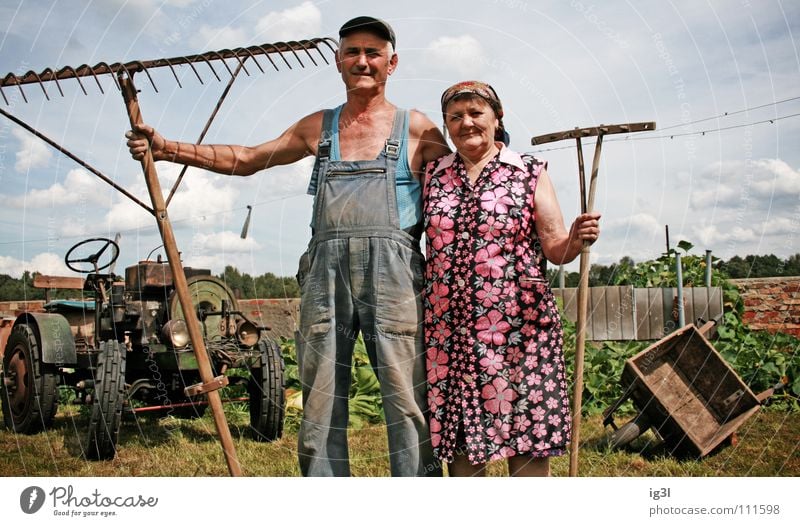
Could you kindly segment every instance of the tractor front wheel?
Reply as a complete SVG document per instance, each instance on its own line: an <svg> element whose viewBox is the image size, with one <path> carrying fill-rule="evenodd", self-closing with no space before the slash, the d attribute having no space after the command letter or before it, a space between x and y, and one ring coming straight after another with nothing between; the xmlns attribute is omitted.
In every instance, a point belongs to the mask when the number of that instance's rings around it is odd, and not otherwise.
<svg viewBox="0 0 800 526"><path fill-rule="evenodd" d="M280 348L276 343L268 339L263 339L257 344L261 355L261 367L251 369L251 375L248 385L249 399L250 424L254 439L258 441L272 441L282 437L284 413L285 397L283 383L283 363Z"/></svg>
<svg viewBox="0 0 800 526"><path fill-rule="evenodd" d="M97 366L95 373L95 386L90 415L86 457L92 460L105 460L114 458L122 419L123 404L125 399L125 355L120 343L114 340L110 340L101 343Z"/></svg>

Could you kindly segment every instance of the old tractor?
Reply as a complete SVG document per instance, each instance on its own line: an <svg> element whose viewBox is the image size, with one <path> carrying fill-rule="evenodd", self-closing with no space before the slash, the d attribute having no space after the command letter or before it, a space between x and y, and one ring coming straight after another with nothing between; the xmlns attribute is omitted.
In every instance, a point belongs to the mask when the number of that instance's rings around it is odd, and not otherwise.
<svg viewBox="0 0 800 526"><path fill-rule="evenodd" d="M63 385L74 390L76 403L87 405L89 417L83 447L86 458L99 460L114 458L123 416L145 411L157 411L186 419L202 416L207 406L184 315L174 288L170 267L159 259L142 261L126 269L123 282L112 272L120 247L111 239L92 238L72 246L64 259L70 270L86 274L82 290L92 301L53 301L46 304L44 312L25 312L16 319L4 351L1 391L4 426L18 433L35 434L52 426ZM250 426L254 440L273 441L282 435L284 410L283 365L279 346L265 334L267 328L254 322L238 309L236 298L226 284L205 270L186 267L185 273L215 376L222 376L229 385L246 385L249 396ZM76 307L89 322L82 325L74 322Z"/></svg>

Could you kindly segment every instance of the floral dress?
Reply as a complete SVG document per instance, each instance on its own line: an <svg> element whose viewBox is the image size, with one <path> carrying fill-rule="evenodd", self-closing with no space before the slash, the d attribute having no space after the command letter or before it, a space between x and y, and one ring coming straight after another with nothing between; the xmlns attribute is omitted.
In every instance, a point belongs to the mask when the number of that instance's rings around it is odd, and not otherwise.
<svg viewBox="0 0 800 526"><path fill-rule="evenodd" d="M473 186L469 182L463 161L455 152L426 165L424 198L427 254L424 319L431 435L435 455L440 459L451 463L455 452L464 453L472 464L519 455L542 457L564 454L571 430L561 322L554 298L545 276L545 261L535 228L534 195L539 174L547 164L533 157L520 155L503 147L496 157L488 163Z"/></svg>

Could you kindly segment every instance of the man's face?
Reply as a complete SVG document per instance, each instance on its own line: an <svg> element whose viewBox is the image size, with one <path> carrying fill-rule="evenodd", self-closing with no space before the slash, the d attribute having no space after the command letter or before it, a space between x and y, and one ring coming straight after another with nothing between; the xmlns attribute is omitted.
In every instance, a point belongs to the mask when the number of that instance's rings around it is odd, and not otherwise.
<svg viewBox="0 0 800 526"><path fill-rule="evenodd" d="M367 32L354 32L342 38L337 59L337 67L348 90L371 91L383 85L396 68L398 59L389 42L374 34Z"/></svg>

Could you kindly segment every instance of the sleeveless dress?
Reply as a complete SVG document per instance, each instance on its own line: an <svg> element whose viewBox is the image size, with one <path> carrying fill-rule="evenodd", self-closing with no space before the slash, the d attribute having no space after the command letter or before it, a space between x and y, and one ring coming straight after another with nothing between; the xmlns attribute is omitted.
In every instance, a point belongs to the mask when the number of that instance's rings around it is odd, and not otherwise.
<svg viewBox="0 0 800 526"><path fill-rule="evenodd" d="M456 152L427 164L425 173L424 204L427 254L424 321L431 436L436 457L450 463L456 451L465 454L472 464L519 455L541 457L564 454L572 429L564 361L562 328L557 306L545 275L546 262L536 233L534 199L539 174L547 163L504 148L489 162L473 186L468 180L464 164Z"/></svg>

